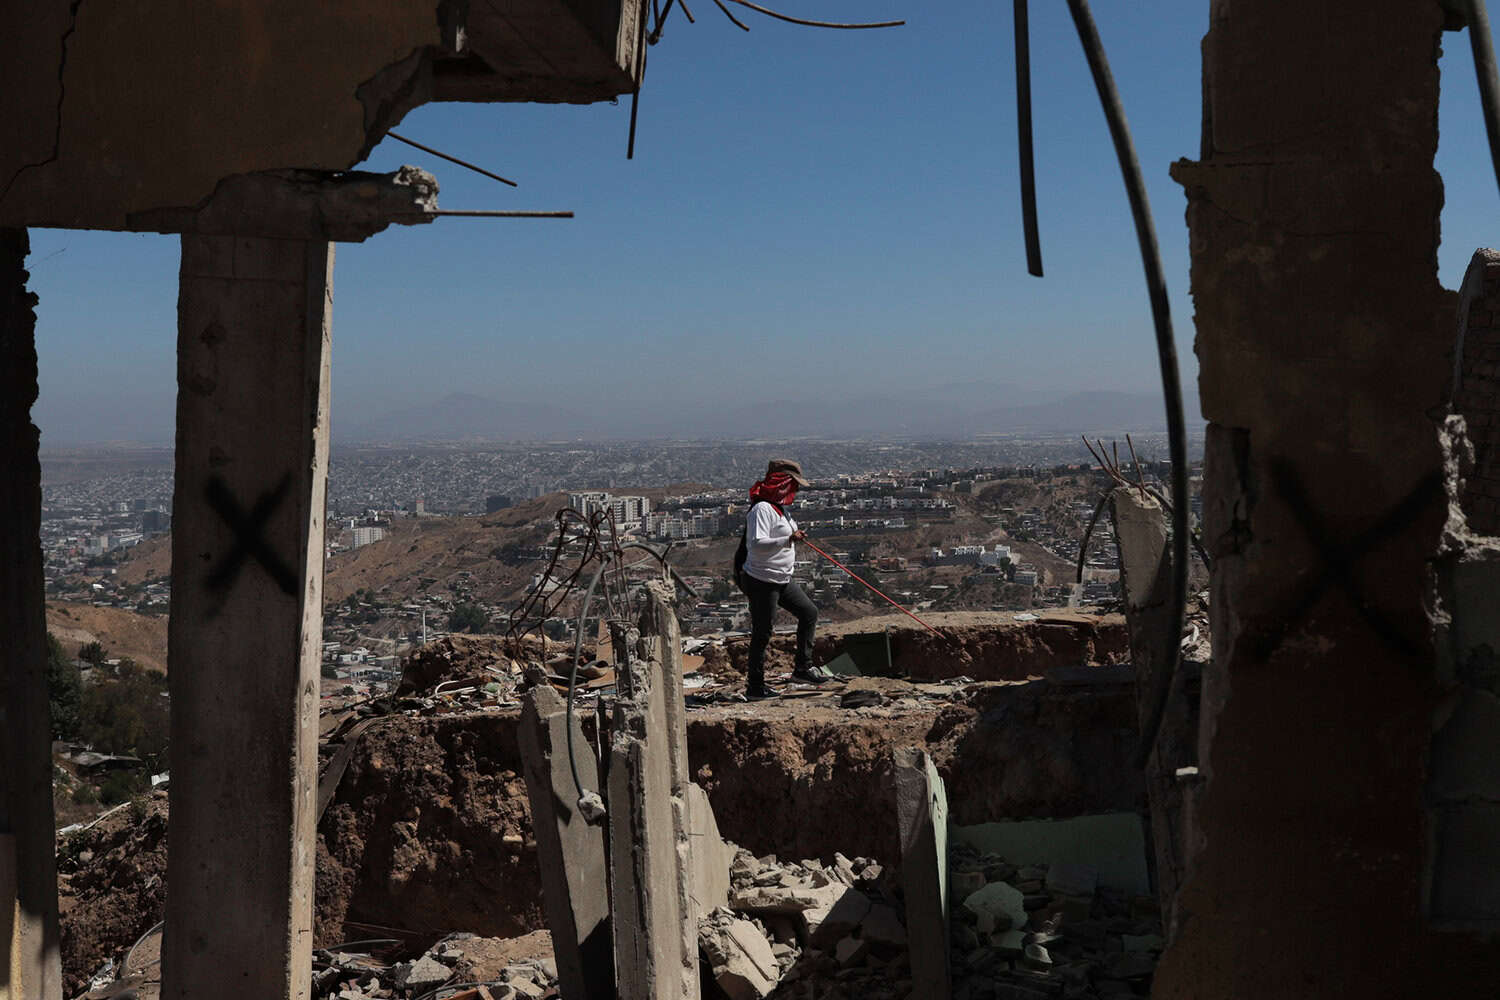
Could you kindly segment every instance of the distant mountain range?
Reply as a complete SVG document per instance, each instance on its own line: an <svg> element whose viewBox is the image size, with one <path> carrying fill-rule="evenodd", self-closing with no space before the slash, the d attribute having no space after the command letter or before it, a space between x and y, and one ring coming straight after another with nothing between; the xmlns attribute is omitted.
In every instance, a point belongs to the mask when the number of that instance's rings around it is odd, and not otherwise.
<svg viewBox="0 0 1500 1000"><path fill-rule="evenodd" d="M412 406L360 422L342 423L335 417L333 435L340 443L442 441L674 438L843 438L864 437L968 438L988 434L1120 433L1159 431L1165 428L1164 405L1157 395L1103 390L1061 393L971 381L913 391L879 391L844 397L789 398L750 405L733 399L727 405L673 406L674 413L663 415L659 400L622 399L614 402L598 396L574 397L572 406L508 402L468 393L452 393L425 405ZM1190 423L1196 422L1196 399L1187 400Z"/></svg>

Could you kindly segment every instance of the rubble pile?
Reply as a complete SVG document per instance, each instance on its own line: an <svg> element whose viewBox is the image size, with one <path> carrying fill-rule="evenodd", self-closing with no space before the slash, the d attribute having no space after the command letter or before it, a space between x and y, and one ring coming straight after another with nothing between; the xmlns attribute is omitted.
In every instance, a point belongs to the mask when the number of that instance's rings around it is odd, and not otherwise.
<svg viewBox="0 0 1500 1000"><path fill-rule="evenodd" d="M962 843L950 848L951 958L955 1000L1043 1000L1050 996L1070 1000L1149 995L1151 978L1164 942L1157 902L1152 896L1131 896L1098 884L1098 872L1092 865L1067 863L1018 866Z"/></svg>
<svg viewBox="0 0 1500 1000"><path fill-rule="evenodd" d="M740 849L731 867L729 903L699 920L700 953L716 986L731 1000L759 1000L766 997L805 1000L902 1000L910 994L911 984L904 919L891 894L892 884L881 865L872 860L835 854L831 867L814 860L781 863L773 854L758 858Z"/></svg>
<svg viewBox="0 0 1500 1000"><path fill-rule="evenodd" d="M547 1000L558 996L556 964L550 957L544 956L511 962L500 968L487 967L484 956L497 941L463 933L449 935L415 959L389 965L375 950L361 950L360 946L378 944L383 942L354 942L349 945L320 950L314 953L313 997L317 1000L508 1000Z"/></svg>
<svg viewBox="0 0 1500 1000"><path fill-rule="evenodd" d="M469 636L456 634L442 637L415 650L402 664L402 678L395 692L396 696L411 695L429 695L437 688L467 686L473 681L504 683L507 695L514 684L512 678L516 672L512 659L507 653L506 640L497 636ZM527 643L527 652L540 651L540 642Z"/></svg>
<svg viewBox="0 0 1500 1000"><path fill-rule="evenodd" d="M167 798L162 790L102 819L97 825L59 838L57 856L65 994L71 996L90 987L90 979L161 918L165 901Z"/></svg>

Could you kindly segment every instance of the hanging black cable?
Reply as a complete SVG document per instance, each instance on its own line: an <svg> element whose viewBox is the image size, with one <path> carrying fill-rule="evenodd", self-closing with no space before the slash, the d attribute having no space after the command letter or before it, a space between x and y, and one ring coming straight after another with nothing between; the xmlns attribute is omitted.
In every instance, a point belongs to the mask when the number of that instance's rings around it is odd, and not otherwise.
<svg viewBox="0 0 1500 1000"><path fill-rule="evenodd" d="M1042 278L1043 272L1038 229L1034 166L1029 47L1028 0L1014 0L1014 20L1018 145L1023 223L1028 274Z"/></svg>
<svg viewBox="0 0 1500 1000"><path fill-rule="evenodd" d="M1103 107L1124 179L1140 247L1154 323L1168 429L1172 502L1172 580L1168 638L1164 661L1153 682L1149 703L1150 711L1144 727L1136 764L1143 768L1154 749L1180 659L1182 630L1186 619L1189 535L1186 436L1182 393L1163 268L1143 178L1122 105L1087 0L1067 1Z"/></svg>

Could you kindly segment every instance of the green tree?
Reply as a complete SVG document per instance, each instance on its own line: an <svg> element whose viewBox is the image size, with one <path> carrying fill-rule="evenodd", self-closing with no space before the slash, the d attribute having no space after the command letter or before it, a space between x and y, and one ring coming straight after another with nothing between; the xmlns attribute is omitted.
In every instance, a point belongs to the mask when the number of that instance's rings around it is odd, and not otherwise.
<svg viewBox="0 0 1500 1000"><path fill-rule="evenodd" d="M169 718L165 676L142 668L132 660L126 659L121 664L115 676L103 678L85 688L81 704L79 737L102 752L133 755L141 758L154 773L166 767L169 736Z"/></svg>
<svg viewBox="0 0 1500 1000"><path fill-rule="evenodd" d="M78 733L82 687L80 671L66 655L57 639L49 632L47 636L48 649L47 678L52 738L68 740L76 737Z"/></svg>
<svg viewBox="0 0 1500 1000"><path fill-rule="evenodd" d="M78 653L78 658L97 667L102 665L107 658L107 654L102 644L97 641L93 641L81 647Z"/></svg>
<svg viewBox="0 0 1500 1000"><path fill-rule="evenodd" d="M451 631L479 632L488 626L488 617L482 609L474 603L463 602L456 605L450 617L449 626Z"/></svg>

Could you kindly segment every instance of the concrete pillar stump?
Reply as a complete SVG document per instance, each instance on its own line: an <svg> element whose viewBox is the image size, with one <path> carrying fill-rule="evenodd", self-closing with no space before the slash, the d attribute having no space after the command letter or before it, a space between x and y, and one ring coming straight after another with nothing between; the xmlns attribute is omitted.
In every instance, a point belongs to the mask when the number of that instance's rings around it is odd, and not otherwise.
<svg viewBox="0 0 1500 1000"><path fill-rule="evenodd" d="M519 740L542 879L544 909L552 938L562 995L580 1000L611 1000L614 996L614 956L611 936L606 849L603 825L590 825L577 807L578 794L572 779L568 743L570 731L580 780L586 792L601 790L594 751L576 719L568 718L565 699L545 683L533 689L524 699L520 723Z"/></svg>
<svg viewBox="0 0 1500 1000"><path fill-rule="evenodd" d="M1139 724L1143 732L1150 719L1158 676L1165 671L1179 637L1170 614L1171 564L1166 511L1156 499L1127 488L1112 489L1110 499L1120 563L1121 590L1128 626ZM1169 940L1174 926L1173 904L1185 871L1184 817L1185 789L1175 775L1178 768L1196 764L1197 712L1185 693L1187 674L1196 667L1185 659L1178 667L1154 747L1145 767L1156 890Z"/></svg>
<svg viewBox="0 0 1500 1000"><path fill-rule="evenodd" d="M949 946L948 814L945 785L928 753L916 747L896 751L895 760L896 805L901 851L901 866L914 997L948 997L952 991Z"/></svg>

